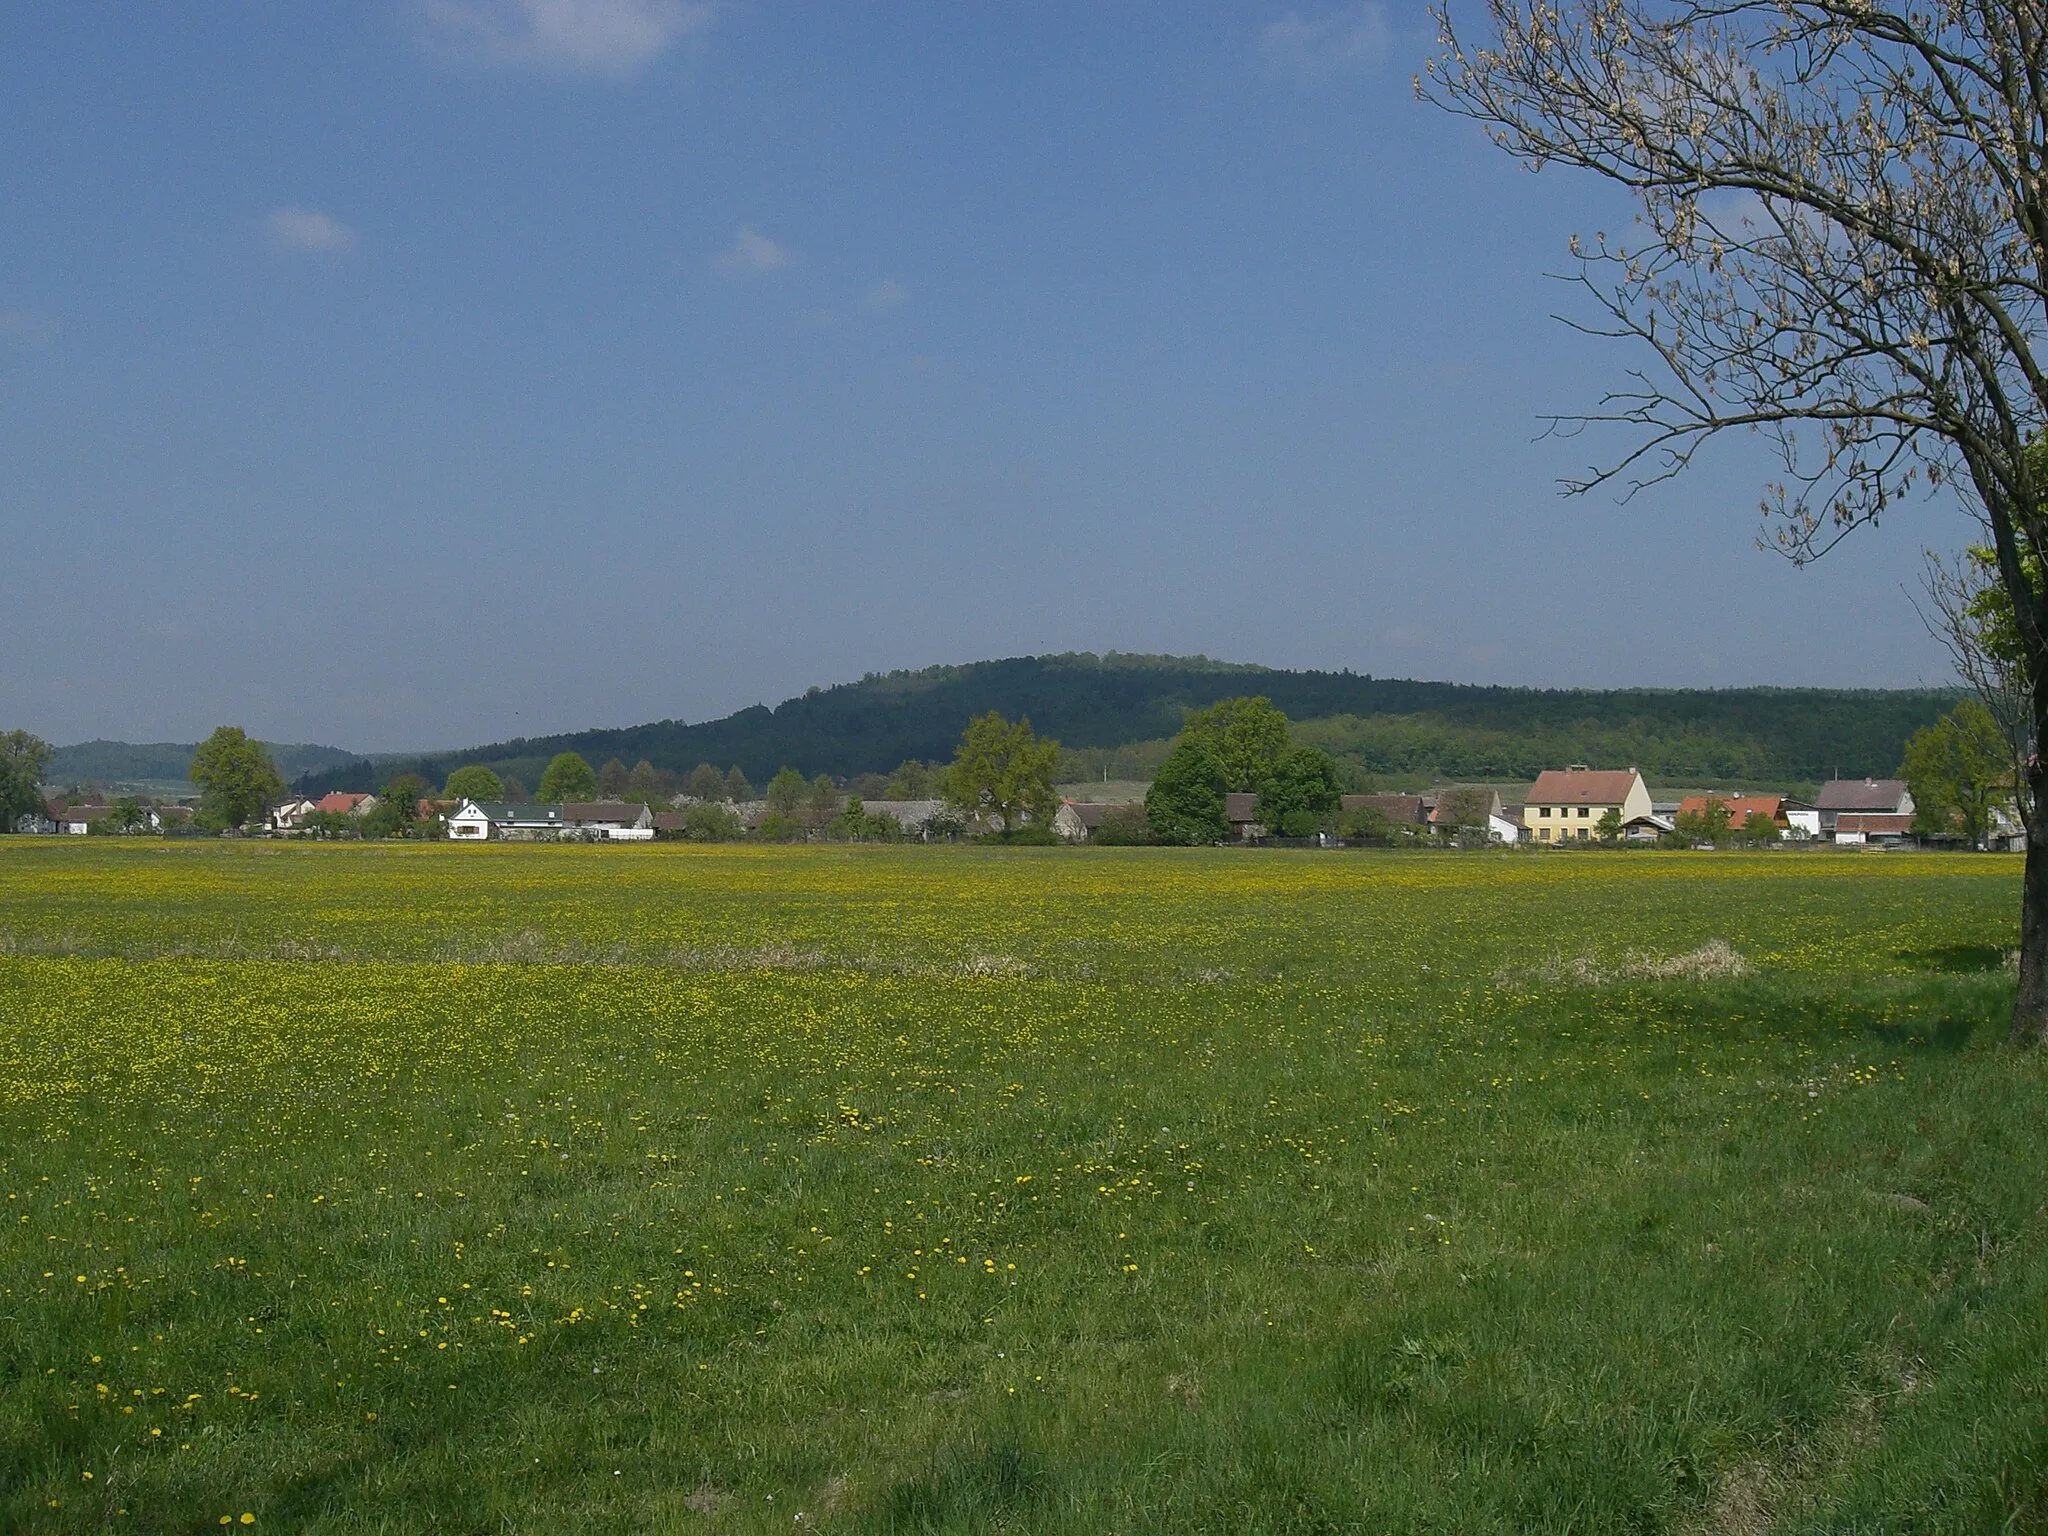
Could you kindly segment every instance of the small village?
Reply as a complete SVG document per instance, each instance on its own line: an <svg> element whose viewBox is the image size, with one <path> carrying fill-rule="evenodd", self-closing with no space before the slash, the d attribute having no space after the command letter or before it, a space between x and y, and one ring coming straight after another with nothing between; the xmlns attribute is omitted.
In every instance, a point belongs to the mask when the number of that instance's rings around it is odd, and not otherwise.
<svg viewBox="0 0 2048 1536"><path fill-rule="evenodd" d="M1655 799L1640 772L1573 766L1544 772L1515 800L1485 785L1445 785L1427 792L1342 794L1329 824L1306 837L1279 837L1261 821L1258 794L1232 791L1221 797L1231 845L1500 847L1813 847L1901 849L1948 843L1917 827L1913 796L1904 780L1867 778L1827 780L1811 803L1778 794L1698 793L1671 800ZM994 822L943 798L869 799L814 780L801 806L779 807L768 798L716 799L681 793L661 798L515 802L464 797L418 796L407 835L460 842L830 841L953 841L994 832ZM55 835L177 834L191 828L192 808L186 804L53 799L41 816L24 817L17 831ZM364 837L382 800L375 794L334 791L317 798L288 796L243 830L244 835L290 838ZM1056 840L1072 844L1145 842L1144 802L1094 799L1062 794L1048 826ZM1986 842L1993 851L2023 851L2026 837L2016 818L2000 812Z"/></svg>

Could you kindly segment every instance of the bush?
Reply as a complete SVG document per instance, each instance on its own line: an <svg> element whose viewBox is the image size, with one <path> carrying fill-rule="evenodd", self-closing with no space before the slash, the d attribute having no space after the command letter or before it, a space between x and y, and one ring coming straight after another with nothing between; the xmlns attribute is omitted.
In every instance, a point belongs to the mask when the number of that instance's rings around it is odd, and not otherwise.
<svg viewBox="0 0 2048 1536"><path fill-rule="evenodd" d="M1134 846L1151 845L1155 840L1145 808L1140 804L1106 812L1091 841L1100 846Z"/></svg>

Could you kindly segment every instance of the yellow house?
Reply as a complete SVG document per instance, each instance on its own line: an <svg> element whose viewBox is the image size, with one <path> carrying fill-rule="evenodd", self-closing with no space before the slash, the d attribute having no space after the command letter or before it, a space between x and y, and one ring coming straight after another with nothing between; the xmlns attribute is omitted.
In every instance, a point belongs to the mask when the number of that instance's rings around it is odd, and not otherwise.
<svg viewBox="0 0 2048 1536"><path fill-rule="evenodd" d="M1617 811L1623 824L1652 812L1651 798L1639 771L1594 771L1580 764L1563 771L1551 770L1543 772L1528 792L1522 818L1530 841L1538 845L1594 840L1600 820L1609 810Z"/></svg>

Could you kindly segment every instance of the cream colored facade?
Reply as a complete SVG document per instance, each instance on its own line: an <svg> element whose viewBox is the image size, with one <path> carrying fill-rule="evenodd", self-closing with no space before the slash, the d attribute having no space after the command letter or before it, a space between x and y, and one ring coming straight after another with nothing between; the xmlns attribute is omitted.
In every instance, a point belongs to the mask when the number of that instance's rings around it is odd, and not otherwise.
<svg viewBox="0 0 2048 1536"><path fill-rule="evenodd" d="M1529 841L1540 846L1595 841L1599 823L1609 810L1617 812L1623 823L1652 814L1652 799L1640 774L1634 770L1598 771L1575 767L1564 771L1545 771L1530 789L1522 817Z"/></svg>

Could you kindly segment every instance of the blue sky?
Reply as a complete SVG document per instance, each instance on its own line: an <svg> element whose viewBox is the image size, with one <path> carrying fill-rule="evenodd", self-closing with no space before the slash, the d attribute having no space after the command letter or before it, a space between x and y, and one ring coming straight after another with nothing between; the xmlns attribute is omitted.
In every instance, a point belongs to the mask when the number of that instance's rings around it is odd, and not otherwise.
<svg viewBox="0 0 2048 1536"><path fill-rule="evenodd" d="M0 44L0 720L53 738L191 739L225 720L272 738L398 750L666 717L698 719L877 670L1053 650L1171 651L1395 675L1545 685L1906 684L1946 677L1907 600L1924 546L1962 543L1960 513L1916 505L1803 573L1754 548L1764 446L1730 441L1684 480L1627 502L1555 494L1601 445L1539 436L1543 413L1589 407L1634 358L1556 323L1569 234L1619 226L1628 209L1597 184L1525 172L1411 89L1432 37L1419 6L822 5L676 0L246 0L148 8L81 1L9 10Z"/></svg>

